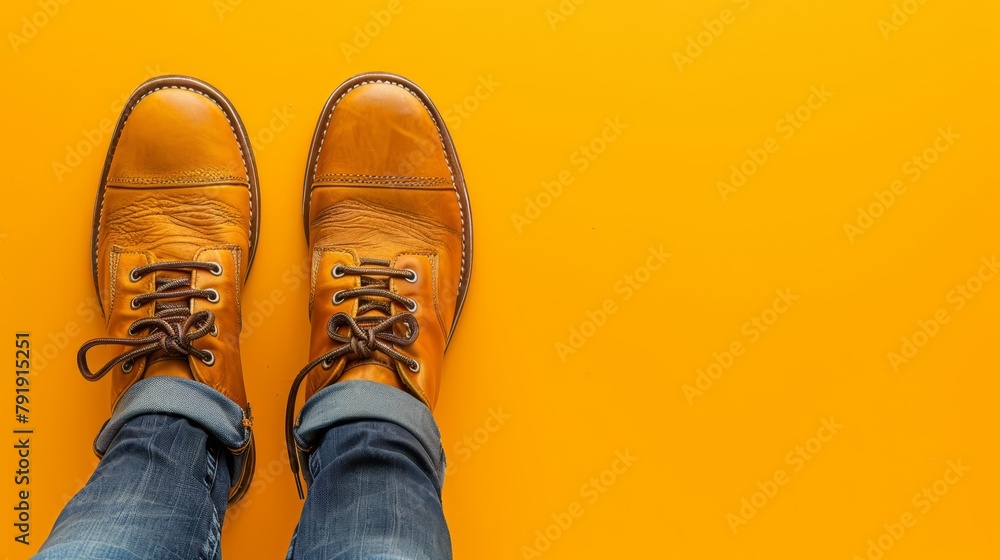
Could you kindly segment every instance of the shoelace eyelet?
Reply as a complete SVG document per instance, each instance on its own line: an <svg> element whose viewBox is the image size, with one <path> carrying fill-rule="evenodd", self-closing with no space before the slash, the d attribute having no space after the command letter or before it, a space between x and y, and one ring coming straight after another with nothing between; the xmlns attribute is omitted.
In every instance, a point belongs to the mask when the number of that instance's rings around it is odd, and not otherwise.
<svg viewBox="0 0 1000 560"><path fill-rule="evenodd" d="M213 353L209 350L205 350L204 352L208 354L208 358L203 358L201 359L203 363L207 366L212 366L215 362L215 358L214 353Z"/></svg>
<svg viewBox="0 0 1000 560"><path fill-rule="evenodd" d="M214 337L218 337L219 332L219 328L217 324L213 324L211 329L209 332L210 335Z"/></svg>
<svg viewBox="0 0 1000 560"><path fill-rule="evenodd" d="M136 273L138 269L137 268L133 268L130 272L129 277L130 281L133 283L139 282L141 280L141 276Z"/></svg>
<svg viewBox="0 0 1000 560"><path fill-rule="evenodd" d="M223 268L221 264L217 262L210 262L211 268L209 268L209 272L215 276L221 276L223 272Z"/></svg>
<svg viewBox="0 0 1000 560"><path fill-rule="evenodd" d="M129 359L124 361L121 365L122 372L128 374L133 370L134 366L134 359Z"/></svg>
<svg viewBox="0 0 1000 560"><path fill-rule="evenodd" d="M417 373L420 371L420 367L419 362L415 361L414 361L412 365L408 366L408 370L409 368L412 373Z"/></svg>
<svg viewBox="0 0 1000 560"><path fill-rule="evenodd" d="M411 269L406 269L410 274L404 278L407 282L412 283L416 283L418 278L418 276L415 270Z"/></svg>
<svg viewBox="0 0 1000 560"><path fill-rule="evenodd" d="M137 298L132 298L130 305L131 309L136 310L140 308L142 304L141 303L137 303Z"/></svg>
<svg viewBox="0 0 1000 560"><path fill-rule="evenodd" d="M337 278L342 278L345 274L343 265L339 264L334 265L332 269L331 268L331 273L332 277Z"/></svg>
<svg viewBox="0 0 1000 560"><path fill-rule="evenodd" d="M211 303L218 303L220 300L220 294L216 289L212 288L207 290L210 294L205 298Z"/></svg>
<svg viewBox="0 0 1000 560"><path fill-rule="evenodd" d="M333 294L332 301L333 305L338 305L342 304L345 300L346 299L341 297L342 291L337 291L337 292Z"/></svg>
<svg viewBox="0 0 1000 560"><path fill-rule="evenodd" d="M408 303L406 305L406 309L411 313L413 313L417 311L418 307L416 300L412 299L408 299Z"/></svg>

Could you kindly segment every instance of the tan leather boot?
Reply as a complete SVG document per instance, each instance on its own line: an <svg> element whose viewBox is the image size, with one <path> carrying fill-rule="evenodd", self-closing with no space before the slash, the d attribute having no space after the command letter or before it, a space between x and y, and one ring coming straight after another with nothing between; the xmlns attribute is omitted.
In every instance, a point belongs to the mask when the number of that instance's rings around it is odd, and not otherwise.
<svg viewBox="0 0 1000 560"><path fill-rule="evenodd" d="M89 341L80 350L77 362L85 379L96 380L111 373L113 410L125 392L139 380L165 376L196 380L217 390L244 410L243 425L248 436L246 446L230 450L241 459L241 472L234 473L229 502L236 502L249 487L254 465L252 419L244 385L239 344L241 324L240 293L250 269L259 236L260 201L256 170L247 135L234 108L217 89L190 77L165 76L143 83L128 100L114 132L95 203L92 246L93 274L109 337ZM114 355L97 371L91 371L86 354L99 345Z"/></svg>
<svg viewBox="0 0 1000 560"><path fill-rule="evenodd" d="M468 289L472 262L472 224L465 182L451 138L437 109L417 86L401 76L374 72L349 79L331 95L320 117L311 148L305 177L303 211L307 239L312 252L310 311L312 330L309 365L294 380L287 404L286 435L291 466L302 496L293 430L294 412L299 385L305 380L305 400L332 383L348 380L371 380L407 391L433 409L437 401L444 352L455 328Z"/></svg>

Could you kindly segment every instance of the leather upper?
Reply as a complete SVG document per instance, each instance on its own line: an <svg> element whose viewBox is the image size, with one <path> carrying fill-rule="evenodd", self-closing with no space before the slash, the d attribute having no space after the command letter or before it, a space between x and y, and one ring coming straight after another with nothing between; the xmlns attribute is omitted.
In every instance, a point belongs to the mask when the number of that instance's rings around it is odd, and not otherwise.
<svg viewBox="0 0 1000 560"><path fill-rule="evenodd" d="M142 337L143 333L128 333L129 326L139 318L154 316L156 303L151 301L135 307L133 297L154 291L160 282L189 277L191 290L214 290L220 295L216 303L203 298L190 298L191 314L205 309L214 312L217 330L192 342L197 348L211 351L215 358L212 366L193 356L169 356L160 351L136 359L129 372L118 366L112 370L112 406L138 379L158 375L193 378L218 390L245 409L247 404L239 351L239 335L241 327L240 293L248 271L248 258L252 253L253 194L247 160L228 115L209 93L183 87L161 87L143 94L128 113L112 151L98 202L95 263L98 289L110 337ZM155 271L136 279L129 274L134 268L156 263L191 260L222 265L219 276L205 269ZM124 345L103 350L108 356L128 351Z"/></svg>
<svg viewBox="0 0 1000 560"><path fill-rule="evenodd" d="M463 239L463 208L457 193L455 173L461 173L450 163L440 129L443 125L419 96L402 85L388 81L367 81L355 86L338 98L321 126L314 167L307 176L307 220L312 259L310 314L313 327L309 356L314 360L339 346L326 332L327 320L336 313L359 314L359 298L349 298L337 304L333 297L338 292L364 287L363 275L347 275L337 278L331 272L335 266L360 267L364 258L388 261L391 268L416 272L415 282L404 278L388 278L389 290L418 304L414 312L420 331L412 344L393 348L419 362L418 373L381 352L363 359L353 355L340 356L327 370L315 369L306 381L306 398L336 380L367 379L405 388L433 409L437 399L444 350L453 327L462 278L468 276ZM402 303L391 302L391 314L411 312Z"/></svg>

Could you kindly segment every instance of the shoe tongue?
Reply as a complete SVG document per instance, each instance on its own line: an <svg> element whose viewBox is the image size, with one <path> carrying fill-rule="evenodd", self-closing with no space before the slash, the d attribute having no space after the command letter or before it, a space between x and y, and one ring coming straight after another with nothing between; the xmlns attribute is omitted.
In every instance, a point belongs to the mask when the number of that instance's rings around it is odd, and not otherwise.
<svg viewBox="0 0 1000 560"><path fill-rule="evenodd" d="M162 350L157 350L147 356L144 377L165 376L194 379L189 363L188 356L165 355ZM160 270L155 272L155 285L157 289L172 281L184 279L190 280L192 276L190 271L182 270ZM189 257L180 257L181 254L191 254L186 251L175 255L176 251L164 250L160 247L155 256L155 262L159 263L186 260L193 260ZM166 300L154 302L156 309L162 311L171 307L178 307L189 309L190 305L186 300ZM183 286L176 289L185 289ZM165 253L168 258L163 258Z"/></svg>
<svg viewBox="0 0 1000 560"><path fill-rule="evenodd" d="M207 240L196 242L172 239L156 245L156 249L145 249L153 253L154 261L162 263L165 262L190 261L195 260L195 255L210 242ZM184 239L182 237L174 239Z"/></svg>
<svg viewBox="0 0 1000 560"><path fill-rule="evenodd" d="M364 328L370 327L391 316L392 312L390 299L377 296L363 296L358 298L358 312L356 318L360 326ZM361 288L375 288L389 290L389 278L382 276L370 276L360 275ZM395 379L395 371L388 367L375 364L364 364L350 370L359 369L365 370L359 375L369 375L368 368L374 368L387 372L389 376ZM362 258L360 262L361 266L367 266L384 268L390 266L389 260ZM391 363L389 357L382 353L376 351L372 357L381 361ZM353 363L364 358L348 358L347 367L351 368ZM384 375L386 374L373 373L370 375Z"/></svg>
<svg viewBox="0 0 1000 560"><path fill-rule="evenodd" d="M358 317L380 317L385 318L391 316L391 303L388 298L373 296L364 296L359 299L359 310ZM361 288L373 288L389 290L389 278L382 276L369 276L361 275ZM363 258L359 261L362 267L367 266L383 268L390 267L390 260Z"/></svg>

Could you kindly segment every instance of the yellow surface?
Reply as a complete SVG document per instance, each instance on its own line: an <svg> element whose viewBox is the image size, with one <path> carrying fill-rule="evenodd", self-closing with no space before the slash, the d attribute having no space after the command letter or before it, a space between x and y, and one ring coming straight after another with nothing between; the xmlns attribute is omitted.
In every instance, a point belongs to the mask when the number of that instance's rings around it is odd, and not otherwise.
<svg viewBox="0 0 1000 560"><path fill-rule="evenodd" d="M325 98L344 79L363 70L390 70L420 83L447 117L469 183L476 231L475 272L461 324L450 348L438 416L451 462L444 499L457 558L912 559L997 559L998 452L996 446L1000 277L982 264L1000 254L1000 195L996 180L998 61L995 3L961 0L615 2L571 0L448 3L410 0L345 2L4 0L2 14L3 203L0 212L4 346L13 354L15 331L32 333L30 546L15 544L14 356L4 362L0 503L3 549L8 558L24 558L44 540L60 508L94 470L91 440L108 413L107 383L86 384L76 371L75 352L83 340L104 334L94 303L88 254L92 204L112 125L127 94L153 73L183 73L206 79L232 99L253 138L262 185L263 235L243 305L248 323L244 360L258 431L258 472L250 497L227 518L223 549L230 558L281 558L300 510L284 455L281 420L287 385L307 357L305 248L299 212L301 181L311 134Z"/></svg>

